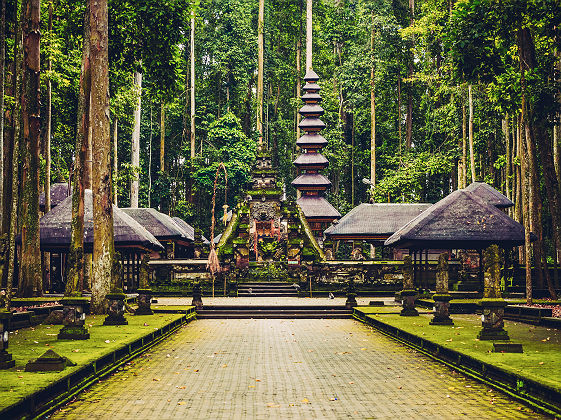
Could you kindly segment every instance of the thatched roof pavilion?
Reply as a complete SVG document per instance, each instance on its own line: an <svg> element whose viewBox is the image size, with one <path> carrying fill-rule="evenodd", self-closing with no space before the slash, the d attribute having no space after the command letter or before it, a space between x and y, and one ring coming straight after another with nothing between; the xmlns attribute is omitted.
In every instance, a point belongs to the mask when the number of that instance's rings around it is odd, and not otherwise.
<svg viewBox="0 0 561 420"><path fill-rule="evenodd" d="M123 269L121 275L124 289L130 293L139 287L139 274L141 254L150 253L155 254L165 249L161 243L148 231L132 218L113 204L114 240L115 248L120 254ZM41 250L50 253L51 269L51 287L59 292L64 290L65 277L67 258L71 240L72 197L67 197L59 204L40 219L40 240ZM86 188L84 199L84 249L86 253L91 253L93 249L93 212L92 191Z"/></svg>
<svg viewBox="0 0 561 420"><path fill-rule="evenodd" d="M67 252L70 245L71 235L72 203L72 197L68 197L40 219L40 236L41 250L49 252ZM141 251L161 251L163 247L154 236L133 219L113 205L114 232L115 249L132 248ZM86 252L91 252L93 245L93 214L92 191L86 188L84 200L85 209L84 220L84 245Z"/></svg>
<svg viewBox="0 0 561 420"><path fill-rule="evenodd" d="M464 189L474 194L479 197L488 204L489 204L498 208L506 208L514 206L514 203L504 195L497 190L486 183L482 182L473 182Z"/></svg>
<svg viewBox="0 0 561 420"><path fill-rule="evenodd" d="M171 218L173 219L173 221L180 227L183 229L187 237L194 241L195 236L194 232L195 228L179 217L175 216ZM209 240L203 235L202 234L202 239L204 244L206 245L210 244ZM231 212L232 211L228 212L229 217L228 220L231 219Z"/></svg>
<svg viewBox="0 0 561 420"><path fill-rule="evenodd" d="M389 238L393 233L433 205L428 203L362 203L354 208L324 232L327 238L334 240L362 240L367 241L375 245L383 245L385 240Z"/></svg>
<svg viewBox="0 0 561 420"><path fill-rule="evenodd" d="M511 218L496 207L488 204L475 194L465 190L457 190L435 204L397 231L385 241L385 245L403 248L416 249L470 249L475 250L485 248L492 244L497 244L502 247L512 247L524 244L524 229L522 225Z"/></svg>
<svg viewBox="0 0 561 420"><path fill-rule="evenodd" d="M160 241L169 241L181 243L185 245L191 240L184 231L171 217L152 208L121 208L121 210L130 216L146 229Z"/></svg>
<svg viewBox="0 0 561 420"><path fill-rule="evenodd" d="M68 183L55 183L51 185L50 198L51 196L51 208L54 208L67 198L71 192L71 188L69 192L69 187ZM41 211L45 213L45 191L39 195L39 206Z"/></svg>

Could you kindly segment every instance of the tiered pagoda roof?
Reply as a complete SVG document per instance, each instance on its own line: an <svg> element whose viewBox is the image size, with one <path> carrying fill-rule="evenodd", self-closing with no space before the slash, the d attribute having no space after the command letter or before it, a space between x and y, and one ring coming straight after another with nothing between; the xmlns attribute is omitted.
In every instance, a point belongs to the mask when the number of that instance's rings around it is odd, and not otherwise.
<svg viewBox="0 0 561 420"><path fill-rule="evenodd" d="M329 223L342 215L325 199L324 192L332 185L328 178L318 172L327 167L329 162L325 156L321 154L321 149L327 145L327 141L319 132L325 127L325 123L320 119L324 112L323 108L319 104L322 98L319 94L320 87L317 83L319 77L311 68L304 77L306 83L303 89L304 93L301 98L306 103L299 111L303 118L298 126L306 133L297 140L297 144L302 150L302 154L293 162L297 169L298 175L291 183L300 193L297 202L305 216L310 222ZM314 231L320 234L320 228L316 227Z"/></svg>

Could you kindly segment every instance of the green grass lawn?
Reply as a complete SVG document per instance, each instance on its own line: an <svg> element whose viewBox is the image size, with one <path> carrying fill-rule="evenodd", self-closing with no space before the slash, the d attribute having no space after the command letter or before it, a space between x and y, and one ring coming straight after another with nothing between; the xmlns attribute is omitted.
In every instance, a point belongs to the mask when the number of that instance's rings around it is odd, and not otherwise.
<svg viewBox="0 0 561 420"><path fill-rule="evenodd" d="M479 315L452 315L455 326L432 326L428 324L433 315L421 315L417 317L402 317L398 315L388 314L381 315L373 314L368 316L403 330L464 354L555 388L561 391L561 331L512 321L505 321L505 328L508 332L512 342L523 344L524 353L492 353L492 342L486 341L479 341L476 337L481 328L481 320ZM375 308L360 306L359 310L367 314Z"/></svg>
<svg viewBox="0 0 561 420"><path fill-rule="evenodd" d="M16 366L8 370L0 370L0 409L10 405L22 398L36 391L110 352L114 351L122 346L150 333L179 318L183 314L156 314L145 316L126 316L129 324L124 326L102 326L105 316L88 316L85 323L89 328L91 338L87 340L57 340L56 336L62 327L57 325L39 325L35 327L22 329L10 334L9 350L16 362ZM50 348L62 356L65 356L78 365L69 367L60 372L24 372L25 364L31 359L37 358Z"/></svg>

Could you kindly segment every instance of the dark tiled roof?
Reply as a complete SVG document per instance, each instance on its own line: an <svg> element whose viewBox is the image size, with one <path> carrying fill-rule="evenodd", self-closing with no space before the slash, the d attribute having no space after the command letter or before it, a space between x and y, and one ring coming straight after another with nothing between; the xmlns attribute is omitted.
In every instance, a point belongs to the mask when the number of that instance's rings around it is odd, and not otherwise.
<svg viewBox="0 0 561 420"><path fill-rule="evenodd" d="M304 130L311 129L322 129L326 127L325 123L318 118L310 117L301 120L300 124L299 122L299 127Z"/></svg>
<svg viewBox="0 0 561 420"><path fill-rule="evenodd" d="M327 144L327 141L322 135L318 134L305 134L298 139L296 144L301 147L304 147L312 145L323 147Z"/></svg>
<svg viewBox="0 0 561 420"><path fill-rule="evenodd" d="M484 248L492 244L497 244L501 246L518 246L524 243L524 230L523 226L495 207L489 205L476 195L464 190L457 190L435 204L397 231L385 241L385 245L398 246L404 248L443 249L441 248L477 249Z"/></svg>
<svg viewBox="0 0 561 420"><path fill-rule="evenodd" d="M122 208L121 210L133 218L159 240L182 240L187 241L189 240L183 232L183 230L175 223L171 217L152 208Z"/></svg>
<svg viewBox="0 0 561 420"><path fill-rule="evenodd" d="M51 185L51 190L50 194L51 200L51 208L54 208L70 195L68 189L68 183L55 183ZM41 211L45 211L45 194L44 192L39 195L39 205Z"/></svg>
<svg viewBox="0 0 561 420"><path fill-rule="evenodd" d="M312 91L312 92L316 92L320 90L320 86L316 83L312 83L314 82L310 83L306 83L302 88L305 92Z"/></svg>
<svg viewBox="0 0 561 420"><path fill-rule="evenodd" d="M515 205L514 203L504 195L497 190L486 183L482 182L474 182L464 189L471 192L479 197L488 204L492 205L498 208L507 208Z"/></svg>
<svg viewBox="0 0 561 420"><path fill-rule="evenodd" d="M328 160L322 154L318 153L302 153L293 163L297 166L305 166L309 165L314 166L324 166L324 167L328 166Z"/></svg>
<svg viewBox="0 0 561 420"><path fill-rule="evenodd" d="M300 108L299 113L304 116L311 115L321 115L325 114L323 109L320 105L316 104L306 104Z"/></svg>
<svg viewBox="0 0 561 420"><path fill-rule="evenodd" d="M183 230L186 238L192 241L194 240L194 227L193 227L182 219L178 217L172 217L173 221Z"/></svg>
<svg viewBox="0 0 561 420"><path fill-rule="evenodd" d="M423 203L375 203L371 204L363 203L353 209L339 220L338 223L331 226L325 231L326 236L336 239L339 237L347 237L355 236L362 239L370 237L373 239L380 239L380 237L388 237L427 209L433 204Z"/></svg>
<svg viewBox="0 0 561 420"><path fill-rule="evenodd" d="M328 178L321 174L301 174L297 178L293 180L291 184L296 187L303 187L307 186L314 187L330 187L331 183Z"/></svg>
<svg viewBox="0 0 561 420"><path fill-rule="evenodd" d="M303 213L306 218L337 218L341 216L339 212L323 197L317 196L302 196L297 200L297 204L301 207Z"/></svg>
<svg viewBox="0 0 561 420"><path fill-rule="evenodd" d="M304 77L304 80L307 81L311 81L316 82L319 80L319 76L317 74L313 69L309 69L306 73Z"/></svg>
<svg viewBox="0 0 561 420"><path fill-rule="evenodd" d="M71 238L72 197L68 197L56 207L42 217L40 221L40 238L41 246L42 250L68 249ZM129 216L113 205L114 231L114 235L115 247L118 249L122 247L140 247L155 250L159 250L163 249L162 245L157 241L155 237ZM84 205L85 205L84 224L84 244L85 248L91 250L93 243L93 215L92 192L88 188L85 192Z"/></svg>
<svg viewBox="0 0 561 420"><path fill-rule="evenodd" d="M320 94L316 93L307 92L301 96L301 99L306 102L310 101L314 101L318 102L318 103L322 101L322 98Z"/></svg>

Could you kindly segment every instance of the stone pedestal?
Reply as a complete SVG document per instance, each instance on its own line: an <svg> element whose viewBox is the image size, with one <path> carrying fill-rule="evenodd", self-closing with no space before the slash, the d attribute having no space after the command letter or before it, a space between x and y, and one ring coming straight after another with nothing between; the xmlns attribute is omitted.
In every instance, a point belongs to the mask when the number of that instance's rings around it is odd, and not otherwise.
<svg viewBox="0 0 561 420"><path fill-rule="evenodd" d="M124 316L125 308L124 302L126 297L125 293L111 293L106 296L109 302L108 305L108 313L103 325L126 325L129 323Z"/></svg>
<svg viewBox="0 0 561 420"><path fill-rule="evenodd" d="M417 295L417 292L414 290L402 290L401 292L402 304L403 308L399 315L404 316L418 316L419 314L415 307L415 303Z"/></svg>
<svg viewBox="0 0 561 420"><path fill-rule="evenodd" d="M135 311L135 315L152 315L153 313L152 308L151 310L152 290L150 289L138 289L137 303L138 307Z"/></svg>
<svg viewBox="0 0 561 420"><path fill-rule="evenodd" d="M430 325L453 325L453 322L449 315L449 311L451 295L447 294L436 294L432 296L435 302L434 307L435 312L433 318L430 322Z"/></svg>
<svg viewBox="0 0 561 420"><path fill-rule="evenodd" d="M0 369L7 369L11 368L15 366L15 362L12 358L12 356L7 350L9 342L9 335L8 330L10 322L12 315L12 313L6 310L0 310Z"/></svg>
<svg viewBox="0 0 561 420"><path fill-rule="evenodd" d="M63 318L62 322L63 326L57 337L59 339L82 340L91 338L88 330L85 326L85 315L84 308L88 302L88 298L64 298L60 301L63 305Z"/></svg>
<svg viewBox="0 0 561 420"><path fill-rule="evenodd" d="M506 330L504 330L504 307L506 306L506 302L502 299L483 299L478 303L482 308L482 329L476 337L481 340L510 340L509 336Z"/></svg>

